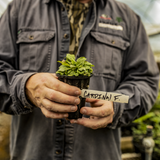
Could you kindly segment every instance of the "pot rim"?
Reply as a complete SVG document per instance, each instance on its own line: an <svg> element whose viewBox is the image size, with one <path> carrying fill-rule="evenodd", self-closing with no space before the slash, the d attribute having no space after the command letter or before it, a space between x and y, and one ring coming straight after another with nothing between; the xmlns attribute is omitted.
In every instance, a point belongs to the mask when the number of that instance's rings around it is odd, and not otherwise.
<svg viewBox="0 0 160 160"><path fill-rule="evenodd" d="M91 77L93 74L91 74L91 76L70 76L57 74L55 75L59 78L73 79L87 79Z"/></svg>

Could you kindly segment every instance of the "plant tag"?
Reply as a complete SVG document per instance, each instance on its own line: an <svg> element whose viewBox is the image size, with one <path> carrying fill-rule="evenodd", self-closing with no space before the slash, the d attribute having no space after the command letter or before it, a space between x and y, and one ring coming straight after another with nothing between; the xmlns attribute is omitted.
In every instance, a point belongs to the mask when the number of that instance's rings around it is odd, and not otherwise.
<svg viewBox="0 0 160 160"><path fill-rule="evenodd" d="M107 92L94 90L82 89L82 92L80 96L84 98L100 99L103 100L116 102L121 103L128 103L129 99L129 96L123 94L111 92Z"/></svg>

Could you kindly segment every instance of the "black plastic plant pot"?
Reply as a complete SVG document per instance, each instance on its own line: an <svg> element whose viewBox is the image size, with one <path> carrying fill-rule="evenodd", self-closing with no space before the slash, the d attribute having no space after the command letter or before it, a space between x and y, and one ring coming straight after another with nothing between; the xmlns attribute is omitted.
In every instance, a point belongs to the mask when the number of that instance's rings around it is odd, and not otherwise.
<svg viewBox="0 0 160 160"><path fill-rule="evenodd" d="M58 79L61 81L73 86L75 86L81 89L88 89L89 85L90 78L91 76L90 77L86 76L64 76L66 75L60 76L62 75L57 74ZM82 98L80 95L79 99L80 97L80 103L78 104L78 108L76 112L69 112L69 116L68 119L75 119L82 118L82 113L81 115L80 110L84 105L85 107L85 102L86 98Z"/></svg>

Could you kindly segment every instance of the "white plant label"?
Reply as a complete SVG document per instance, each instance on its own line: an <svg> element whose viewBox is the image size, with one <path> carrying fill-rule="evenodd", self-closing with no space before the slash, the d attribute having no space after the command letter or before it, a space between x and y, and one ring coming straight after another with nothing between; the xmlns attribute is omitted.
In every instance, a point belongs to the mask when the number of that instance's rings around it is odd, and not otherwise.
<svg viewBox="0 0 160 160"><path fill-rule="evenodd" d="M82 92L80 96L84 98L100 99L103 100L116 102L121 103L128 103L129 99L129 96L123 94L111 92L98 91L94 90L82 89Z"/></svg>

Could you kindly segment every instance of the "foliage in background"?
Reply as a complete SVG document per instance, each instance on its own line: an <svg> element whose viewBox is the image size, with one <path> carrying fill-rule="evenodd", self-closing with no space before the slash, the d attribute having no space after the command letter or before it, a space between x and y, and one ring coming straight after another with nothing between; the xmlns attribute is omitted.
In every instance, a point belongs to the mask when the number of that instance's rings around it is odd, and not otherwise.
<svg viewBox="0 0 160 160"><path fill-rule="evenodd" d="M59 70L55 73L57 74L69 76L91 76L91 75L93 71L92 67L93 67L95 66L90 63L91 62L86 61L86 58L85 57L81 57L76 60L78 61L75 61L75 55L71 54L67 54L66 59L62 61L57 61L62 64L59 68Z"/></svg>
<svg viewBox="0 0 160 160"><path fill-rule="evenodd" d="M155 142L154 153L155 151L156 155L158 155L159 158L160 156L160 91L159 89L159 93L156 101L153 107L149 113L135 120L134 123L138 124L137 125L136 127L132 127L133 135L134 140L138 142L138 141L142 141L142 139L145 135L147 130L147 125L152 125L153 127L153 138Z"/></svg>

